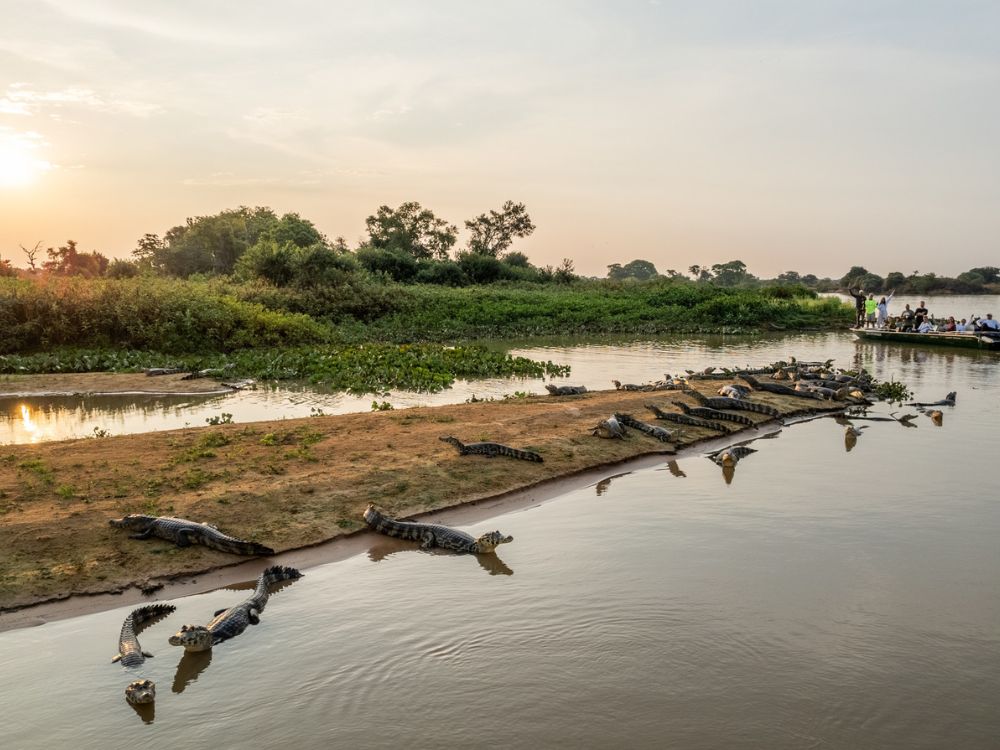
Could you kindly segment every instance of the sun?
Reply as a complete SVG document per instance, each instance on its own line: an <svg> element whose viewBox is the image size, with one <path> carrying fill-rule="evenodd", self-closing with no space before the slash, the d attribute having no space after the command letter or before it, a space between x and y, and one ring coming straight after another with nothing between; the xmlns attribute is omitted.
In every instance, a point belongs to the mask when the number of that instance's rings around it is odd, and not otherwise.
<svg viewBox="0 0 1000 750"><path fill-rule="evenodd" d="M16 188L30 185L45 171L51 168L51 164L43 160L37 159L32 153L37 147L36 136L32 134L24 134L0 130L0 188Z"/></svg>

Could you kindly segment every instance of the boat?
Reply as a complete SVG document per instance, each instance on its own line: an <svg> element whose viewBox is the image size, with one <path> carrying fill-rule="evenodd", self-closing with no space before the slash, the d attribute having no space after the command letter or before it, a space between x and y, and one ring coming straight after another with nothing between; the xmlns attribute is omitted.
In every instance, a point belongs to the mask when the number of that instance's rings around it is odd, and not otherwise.
<svg viewBox="0 0 1000 750"><path fill-rule="evenodd" d="M851 328L850 330L860 339L871 341L887 341L897 343L957 347L1000 351L1000 337L981 332L931 332L923 333L874 328Z"/></svg>

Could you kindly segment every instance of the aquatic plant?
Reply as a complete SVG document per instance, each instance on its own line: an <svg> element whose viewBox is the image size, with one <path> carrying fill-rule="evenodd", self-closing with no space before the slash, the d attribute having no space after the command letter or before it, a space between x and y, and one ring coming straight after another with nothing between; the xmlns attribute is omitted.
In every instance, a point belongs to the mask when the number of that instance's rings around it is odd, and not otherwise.
<svg viewBox="0 0 1000 750"><path fill-rule="evenodd" d="M886 381L873 381L872 392L880 399L891 402L902 402L912 398L913 394L905 384L892 380Z"/></svg>

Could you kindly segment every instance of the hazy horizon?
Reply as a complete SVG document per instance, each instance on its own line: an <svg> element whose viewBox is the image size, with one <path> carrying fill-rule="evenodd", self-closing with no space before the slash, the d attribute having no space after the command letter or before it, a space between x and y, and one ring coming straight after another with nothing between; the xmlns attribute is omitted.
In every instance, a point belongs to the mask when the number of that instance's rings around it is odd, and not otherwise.
<svg viewBox="0 0 1000 750"><path fill-rule="evenodd" d="M604 276L608 265L646 258L661 272L740 259L759 277L791 270L836 278L857 264L877 273L921 271L949 275L998 262L1000 188L996 125L1000 118L1000 6L986 2L741 2L511 3L481 7L455 2L347 4L296 0L277 6L211 2L163 4L106 0L0 0L6 27L0 30L0 257L25 265L19 245L53 247L75 239L81 249L127 258L144 232L162 234L187 218L245 205L299 213L331 238L340 235L353 244L365 235L364 220L380 206L416 201L456 225L509 199L525 203L538 229L516 246L538 266L571 258L580 274Z"/></svg>

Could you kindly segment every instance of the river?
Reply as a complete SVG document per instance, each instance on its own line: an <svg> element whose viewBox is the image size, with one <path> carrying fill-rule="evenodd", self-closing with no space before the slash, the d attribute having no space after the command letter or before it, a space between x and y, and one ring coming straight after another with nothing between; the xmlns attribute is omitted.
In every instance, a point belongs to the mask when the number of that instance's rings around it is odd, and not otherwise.
<svg viewBox="0 0 1000 750"><path fill-rule="evenodd" d="M282 747L297 743L348 748L438 748L444 746L531 748L996 748L1000 730L1000 507L993 437L1000 419L997 354L855 342L847 333L755 339L673 339L615 344L533 346L516 352L573 365L571 381L601 387L614 378L639 382L690 367L769 362L788 355L867 367L879 378L904 381L922 401L959 394L939 426L920 413L909 428L895 422L870 422L855 445L845 444L844 428L827 418L787 427L738 464L731 483L701 454L622 467L550 497L466 512L455 523L475 535L496 528L515 537L493 560L420 552L414 544L363 535L361 554L304 569L305 577L275 594L257 626L214 649L210 658L183 657L166 639L181 623L205 623L215 610L241 600L247 592L225 589L176 599L178 612L144 632L140 642L156 655L134 676L110 661L127 607L0 633L4 748L111 748ZM159 686L154 716L139 714L123 701L123 687L140 673ZM504 393L541 387L503 381ZM464 400L460 390L421 399ZM469 394L490 395L486 384L467 384ZM916 410L879 404L872 414Z"/></svg>

